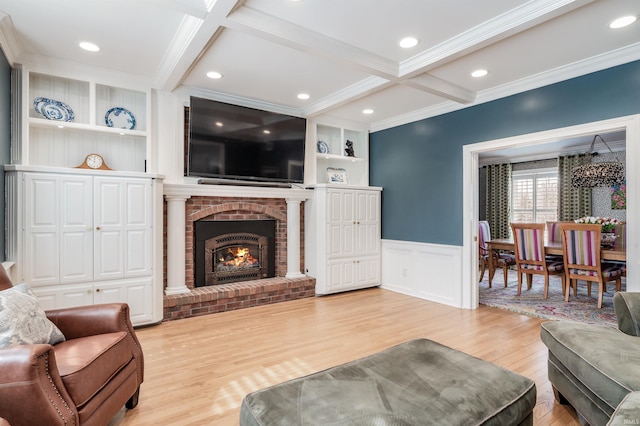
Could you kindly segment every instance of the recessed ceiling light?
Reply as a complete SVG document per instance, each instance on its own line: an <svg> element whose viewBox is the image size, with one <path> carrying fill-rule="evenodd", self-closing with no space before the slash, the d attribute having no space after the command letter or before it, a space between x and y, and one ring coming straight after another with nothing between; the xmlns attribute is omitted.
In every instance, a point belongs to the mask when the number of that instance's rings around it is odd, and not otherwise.
<svg viewBox="0 0 640 426"><path fill-rule="evenodd" d="M269 134L272 133L268 130L263 130L263 133L265 134Z"/></svg>
<svg viewBox="0 0 640 426"><path fill-rule="evenodd" d="M211 72L207 72L206 76L212 79L218 79L222 78L222 74L218 72L214 71L209 71Z"/></svg>
<svg viewBox="0 0 640 426"><path fill-rule="evenodd" d="M637 16L625 16L616 19L610 23L609 27L612 29L616 29L620 28L625 27L633 23L637 20Z"/></svg>
<svg viewBox="0 0 640 426"><path fill-rule="evenodd" d="M218 127L223 127L223 123L221 122L215 122L215 125Z"/></svg>
<svg viewBox="0 0 640 426"><path fill-rule="evenodd" d="M402 39L401 39L399 43L400 46L404 48L409 48L414 47L418 44L418 40L416 38L412 37L406 37Z"/></svg>
<svg viewBox="0 0 640 426"><path fill-rule="evenodd" d="M301 100L306 100L310 98L310 95L305 93L301 93L297 95L297 98Z"/></svg>
<svg viewBox="0 0 640 426"><path fill-rule="evenodd" d="M374 110L372 109L365 109L361 112L364 114L373 114Z"/></svg>
<svg viewBox="0 0 640 426"><path fill-rule="evenodd" d="M87 51L94 52L96 52L100 50L99 46L93 43L84 41L85 42L80 42L79 45L81 48Z"/></svg>
<svg viewBox="0 0 640 426"><path fill-rule="evenodd" d="M488 71L484 69L480 69L473 71L471 74L472 77L478 78L486 76L488 73Z"/></svg>

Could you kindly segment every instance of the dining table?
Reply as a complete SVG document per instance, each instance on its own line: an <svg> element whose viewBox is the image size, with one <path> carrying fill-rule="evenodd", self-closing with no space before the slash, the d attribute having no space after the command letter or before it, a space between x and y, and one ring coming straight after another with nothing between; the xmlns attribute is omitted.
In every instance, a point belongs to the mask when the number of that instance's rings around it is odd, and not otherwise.
<svg viewBox="0 0 640 426"><path fill-rule="evenodd" d="M601 260L616 261L626 261L626 240L617 239L612 246L601 247L600 252L600 256ZM490 251L494 249L499 250L514 251L514 242L512 238L508 238L506 239L493 239L485 243ZM545 251L545 255L563 255L563 248L561 242L549 242L545 241L544 247ZM489 256L490 271L495 270L496 265L493 264L493 256Z"/></svg>

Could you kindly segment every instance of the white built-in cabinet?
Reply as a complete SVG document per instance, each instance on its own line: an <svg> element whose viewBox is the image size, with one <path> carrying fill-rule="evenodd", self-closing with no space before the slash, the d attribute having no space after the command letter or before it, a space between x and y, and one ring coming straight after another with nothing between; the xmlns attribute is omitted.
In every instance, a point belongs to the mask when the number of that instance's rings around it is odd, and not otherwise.
<svg viewBox="0 0 640 426"><path fill-rule="evenodd" d="M150 116L151 89L143 82L131 83L135 79L103 80L94 79L74 69L32 67L17 65L12 72L13 103L11 164L6 166L6 257L13 265L9 271L15 283L26 282L31 286L44 309L50 309L113 302L126 302L130 305L132 322L137 325L162 321L162 177L148 172L153 169ZM68 121L44 117L35 110L34 101L42 98L64 109ZM86 156L93 153L101 155L111 170L91 170L77 167L83 163ZM122 122L123 116L114 116L114 111L125 111L131 122Z"/></svg>
<svg viewBox="0 0 640 426"><path fill-rule="evenodd" d="M9 231L10 251L15 262L14 280L30 284L44 310L99 303L124 302L129 303L133 324L151 323L158 316L155 311L154 254L156 209L154 201L157 183L155 178L110 175L106 172L83 172L69 173L25 171L20 167L7 167L7 195L12 202L10 216L16 220L15 227Z"/></svg>
<svg viewBox="0 0 640 426"><path fill-rule="evenodd" d="M381 199L381 188L328 185L314 186L314 197L305 203L305 239L315 242L306 245L305 257L306 273L316 279L316 294L326 294L381 285L381 223L380 219Z"/></svg>

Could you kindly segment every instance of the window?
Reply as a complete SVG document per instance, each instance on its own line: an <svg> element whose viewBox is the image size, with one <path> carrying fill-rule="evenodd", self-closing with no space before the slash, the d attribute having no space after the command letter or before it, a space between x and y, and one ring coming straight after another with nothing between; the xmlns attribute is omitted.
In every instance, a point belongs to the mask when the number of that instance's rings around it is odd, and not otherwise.
<svg viewBox="0 0 640 426"><path fill-rule="evenodd" d="M511 200L511 222L526 222L543 223L557 220L557 202L558 180L556 169L538 169L512 172Z"/></svg>

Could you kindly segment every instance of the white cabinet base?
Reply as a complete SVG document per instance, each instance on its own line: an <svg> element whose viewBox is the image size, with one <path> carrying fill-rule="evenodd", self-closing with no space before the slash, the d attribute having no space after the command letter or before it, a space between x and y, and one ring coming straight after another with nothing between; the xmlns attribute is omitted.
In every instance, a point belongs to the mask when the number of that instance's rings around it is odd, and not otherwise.
<svg viewBox="0 0 640 426"><path fill-rule="evenodd" d="M379 286L381 282L380 188L370 187L360 187L316 185L313 199L305 202L305 262L307 275L316 278L316 293L321 295L369 287Z"/></svg>

